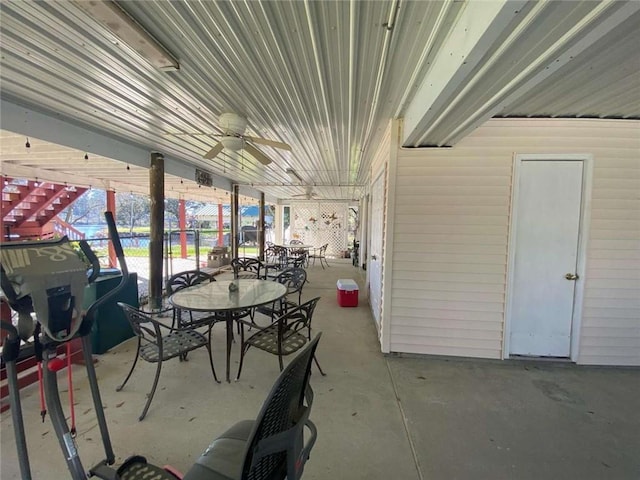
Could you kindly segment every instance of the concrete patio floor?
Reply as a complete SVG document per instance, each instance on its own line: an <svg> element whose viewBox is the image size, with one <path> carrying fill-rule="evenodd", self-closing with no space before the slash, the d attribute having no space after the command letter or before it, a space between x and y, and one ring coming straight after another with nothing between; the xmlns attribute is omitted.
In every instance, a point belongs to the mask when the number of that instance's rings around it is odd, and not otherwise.
<svg viewBox="0 0 640 480"><path fill-rule="evenodd" d="M362 479L640 479L640 369L580 367L569 363L522 361L499 361L409 356L386 356L380 353L376 329L363 291L358 308L340 308L336 302L336 279L353 277L363 290L364 278L347 260L332 260L330 269L310 268L304 299L322 296L313 321L315 330L324 332L316 355L328 376L322 377L314 367L311 381L316 397L310 414L320 433L304 473L305 480ZM213 438L237 420L255 417L279 371L277 358L257 350L249 350L240 382L214 384L204 349L191 353L188 362L169 361L163 367L159 387L145 421L137 422L156 366L141 362L123 392L114 392L128 371L136 343L131 339L99 357L96 365L105 411L118 464L131 454L144 454L152 464L170 464L185 472ZM33 479L53 480L70 478L49 419L41 423L38 389L35 385L21 390ZM86 469L104 458L83 367L74 366L74 383L79 451ZM10 412L3 413L1 425L1 479L20 479ZM219 376L224 372L224 327L217 324L214 330L214 358ZM238 344L233 349L232 375L237 367ZM66 389L66 375L61 375L62 390Z"/></svg>

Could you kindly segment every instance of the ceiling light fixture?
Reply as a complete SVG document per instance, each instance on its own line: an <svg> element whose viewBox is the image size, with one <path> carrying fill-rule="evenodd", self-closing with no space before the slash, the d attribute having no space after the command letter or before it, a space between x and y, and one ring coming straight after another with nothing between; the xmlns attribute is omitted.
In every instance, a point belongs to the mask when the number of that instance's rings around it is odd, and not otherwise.
<svg viewBox="0 0 640 480"><path fill-rule="evenodd" d="M30 148L31 146L30 141L29 143L29 139L27 136L25 146L26 148Z"/></svg>
<svg viewBox="0 0 640 480"><path fill-rule="evenodd" d="M89 160L89 157L87 153L85 153L84 158L84 160Z"/></svg>
<svg viewBox="0 0 640 480"><path fill-rule="evenodd" d="M135 50L155 67L163 71L174 71L179 69L179 63L149 32L114 1L79 1L75 3L88 12L91 16L104 24L108 30L118 37L131 48Z"/></svg>

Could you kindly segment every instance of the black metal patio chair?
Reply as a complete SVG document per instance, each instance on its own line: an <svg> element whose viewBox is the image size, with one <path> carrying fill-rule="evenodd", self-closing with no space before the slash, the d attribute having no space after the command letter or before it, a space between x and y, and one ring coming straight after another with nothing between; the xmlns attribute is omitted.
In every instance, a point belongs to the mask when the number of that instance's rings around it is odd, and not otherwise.
<svg viewBox="0 0 640 480"><path fill-rule="evenodd" d="M273 323L266 327L258 327L257 331L245 339L244 325L255 327L255 325L240 320L241 332L241 353L238 371L236 378L238 380L242 370L244 358L249 348L253 347L278 356L280 370L283 370L283 357L291 354L302 348L311 338L311 323L314 311L320 297L317 297L289 310L281 316ZM314 360L321 374L325 376L314 354Z"/></svg>
<svg viewBox="0 0 640 480"><path fill-rule="evenodd" d="M307 275L305 269L298 267L285 269L277 275L273 280L286 286L287 292L284 297L270 304L255 308L257 312L270 317L272 322L278 317L284 314L290 308L297 306L301 303L301 297L303 288L307 280Z"/></svg>
<svg viewBox="0 0 640 480"><path fill-rule="evenodd" d="M234 278L255 278L260 279L264 269L264 265L258 258L244 257L240 257L231 259L231 266L234 272Z"/></svg>
<svg viewBox="0 0 640 480"><path fill-rule="evenodd" d="M298 480L302 477L304 466L317 439L317 428L309 418L313 400L313 391L310 385L311 361L314 356L321 334L318 334L289 364L281 373L275 382L256 419L238 422L219 437L215 439L186 474L182 480L284 480Z"/></svg>
<svg viewBox="0 0 640 480"><path fill-rule="evenodd" d="M326 256L326 252L328 248L328 242L319 248L313 250L309 256L309 260L313 260L312 266L314 266L316 259L319 259L322 267L324 270L325 264L328 268L329 266Z"/></svg>
<svg viewBox="0 0 640 480"><path fill-rule="evenodd" d="M158 364L151 390L147 396L147 400L139 419L144 420L156 390L163 362L176 357L182 357L188 352L203 347L207 349L212 373L215 381L219 383L214 367L210 339L211 332L209 328L209 338L191 328L172 328L154 319L150 315L122 302L118 302L119 307L124 311L125 315L138 339L136 354L130 370L122 384L116 390L121 391L127 383L133 373L139 357L148 362Z"/></svg>
<svg viewBox="0 0 640 480"><path fill-rule="evenodd" d="M167 295L169 296L176 292L202 283L215 281L215 277L205 272L198 270L187 270L173 275L168 279L166 285ZM215 313L186 311L188 318L185 318L181 309L173 308L173 320L172 327L185 328L183 327L197 328L201 326L208 325L212 322L220 320Z"/></svg>

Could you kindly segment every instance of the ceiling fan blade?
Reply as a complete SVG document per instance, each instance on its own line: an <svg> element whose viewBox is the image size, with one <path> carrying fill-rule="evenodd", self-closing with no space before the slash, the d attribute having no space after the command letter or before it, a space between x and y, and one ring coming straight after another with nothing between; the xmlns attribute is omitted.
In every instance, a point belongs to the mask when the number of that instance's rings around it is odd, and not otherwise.
<svg viewBox="0 0 640 480"><path fill-rule="evenodd" d="M223 149L224 148L222 143L218 142L212 149L207 152L204 156L205 159L212 159L218 155Z"/></svg>
<svg viewBox="0 0 640 480"><path fill-rule="evenodd" d="M257 160L264 165L270 164L273 161L252 145L246 142L244 147L247 152Z"/></svg>
<svg viewBox="0 0 640 480"><path fill-rule="evenodd" d="M245 138L255 143L261 144L277 148L286 150L291 151L291 146L285 143L275 141L267 139L261 137L257 137L245 136Z"/></svg>
<svg viewBox="0 0 640 480"><path fill-rule="evenodd" d="M164 136L206 136L210 137L219 135L218 133L210 132L209 133L205 132L165 132L161 134Z"/></svg>

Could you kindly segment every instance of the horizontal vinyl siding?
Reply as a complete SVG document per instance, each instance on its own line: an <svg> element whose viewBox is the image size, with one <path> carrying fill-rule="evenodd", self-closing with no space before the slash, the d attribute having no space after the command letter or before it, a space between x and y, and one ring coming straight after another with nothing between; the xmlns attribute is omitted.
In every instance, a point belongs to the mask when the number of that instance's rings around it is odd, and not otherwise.
<svg viewBox="0 0 640 480"><path fill-rule="evenodd" d="M640 365L640 128L636 128L627 139L617 135L620 147L603 152L595 161L591 209L590 239L587 266L580 346L579 362L586 364Z"/></svg>
<svg viewBox="0 0 640 480"><path fill-rule="evenodd" d="M430 150L402 150L399 155L396 182L396 207L394 239L392 306L392 350L428 354L492 358L501 358L504 309L504 294L511 172L511 159L488 155L483 162L451 149Z"/></svg>
<svg viewBox="0 0 640 480"><path fill-rule="evenodd" d="M391 351L401 352L493 358L501 358L505 315L506 274L513 157L517 154L593 154L594 165L590 223L579 357L578 363L629 365L640 365L640 196L640 122L599 120L497 119L488 122L451 149L401 149L398 154L394 220L391 320Z"/></svg>

